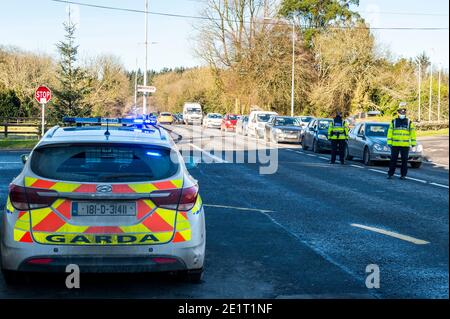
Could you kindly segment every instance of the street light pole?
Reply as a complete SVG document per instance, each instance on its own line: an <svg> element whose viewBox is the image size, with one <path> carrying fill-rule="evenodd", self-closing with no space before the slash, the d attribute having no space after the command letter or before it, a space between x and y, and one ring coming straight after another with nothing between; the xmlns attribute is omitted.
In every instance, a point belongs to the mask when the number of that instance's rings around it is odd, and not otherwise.
<svg viewBox="0 0 450 319"><path fill-rule="evenodd" d="M438 76L438 97L437 116L438 121L440 121L440 117L441 101L441 67L442 69L441 65L439 65Z"/></svg>
<svg viewBox="0 0 450 319"><path fill-rule="evenodd" d="M144 41L145 49L145 58L144 77L144 86L147 86L147 79L148 59L148 0L145 0L145 43ZM143 98L143 115L147 115L147 93L144 93Z"/></svg>
<svg viewBox="0 0 450 319"><path fill-rule="evenodd" d="M430 81L429 98L429 108L428 121L431 121L432 111L432 88L433 70L433 65L431 62L430 69Z"/></svg>
<svg viewBox="0 0 450 319"><path fill-rule="evenodd" d="M418 85L418 120L420 123L421 119L421 74L422 72L421 63L419 60L418 66L419 70Z"/></svg>
<svg viewBox="0 0 450 319"><path fill-rule="evenodd" d="M291 116L294 116L294 112L295 94L295 23L293 20L292 25L292 74L291 93Z"/></svg>

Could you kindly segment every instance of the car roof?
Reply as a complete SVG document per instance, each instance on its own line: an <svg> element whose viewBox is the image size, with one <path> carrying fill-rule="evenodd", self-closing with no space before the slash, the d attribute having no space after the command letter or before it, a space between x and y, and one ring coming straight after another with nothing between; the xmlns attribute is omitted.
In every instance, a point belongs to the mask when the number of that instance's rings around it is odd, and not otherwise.
<svg viewBox="0 0 450 319"><path fill-rule="evenodd" d="M106 130L106 126L61 127L57 126L48 131L38 144L38 146L63 143L98 143L103 142L114 143L147 144L171 147L173 143L173 141L168 133L163 129L158 130L157 128L143 129L145 130L132 127L109 126L109 131L110 135L105 135Z"/></svg>

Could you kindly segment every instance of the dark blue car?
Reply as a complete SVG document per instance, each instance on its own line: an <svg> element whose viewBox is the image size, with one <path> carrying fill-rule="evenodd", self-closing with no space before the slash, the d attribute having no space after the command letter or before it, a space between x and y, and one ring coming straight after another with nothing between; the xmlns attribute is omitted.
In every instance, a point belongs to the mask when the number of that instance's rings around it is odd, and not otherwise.
<svg viewBox="0 0 450 319"><path fill-rule="evenodd" d="M311 121L306 128L301 139L301 144L304 150L312 149L315 153L319 153L325 150L331 150L331 143L328 139L328 128L330 124L333 120L328 118L318 118Z"/></svg>

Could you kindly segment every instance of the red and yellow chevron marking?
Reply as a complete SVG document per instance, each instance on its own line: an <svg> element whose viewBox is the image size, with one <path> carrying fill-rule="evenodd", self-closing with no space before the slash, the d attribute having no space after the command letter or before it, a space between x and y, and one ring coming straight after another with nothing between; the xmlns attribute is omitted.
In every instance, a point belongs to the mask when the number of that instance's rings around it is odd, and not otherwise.
<svg viewBox="0 0 450 319"><path fill-rule="evenodd" d="M31 177L25 177L25 186L29 187L54 190L59 192L68 193L95 193L97 184L91 184L71 183L61 182L39 179ZM120 184L112 184L112 193L149 193L156 190L164 190L181 188L183 183L181 179L151 183L142 183Z"/></svg>

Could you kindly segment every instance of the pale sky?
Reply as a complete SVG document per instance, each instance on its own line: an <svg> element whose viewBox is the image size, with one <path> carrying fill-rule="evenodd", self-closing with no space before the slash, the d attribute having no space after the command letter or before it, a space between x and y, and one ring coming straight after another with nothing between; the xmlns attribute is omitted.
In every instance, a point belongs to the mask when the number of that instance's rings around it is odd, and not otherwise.
<svg viewBox="0 0 450 319"><path fill-rule="evenodd" d="M144 14L138 13L113 11L72 5L73 18L78 24L77 41L80 46L81 57L88 57L103 54L111 54L119 57L127 69L136 69L136 59L139 67L143 68L144 58ZM0 46L16 46L26 51L41 52L57 57L55 43L63 39L64 33L62 24L67 18L67 5L47 0L0 0ZM448 28L449 5L447 0L361 0L358 10L372 27L441 27ZM197 20L183 18L149 15L149 42L157 42L149 47L149 68L159 70L165 67L194 66L203 63L194 56L195 32L193 25ZM433 63L439 64L448 69L449 61L449 31L385 30L378 30L374 33L380 46L390 49L396 57L413 57L424 51L432 58ZM150 0L149 11L198 16L203 4L203 0ZM79 2L142 10L144 9L144 0L79 0Z"/></svg>

